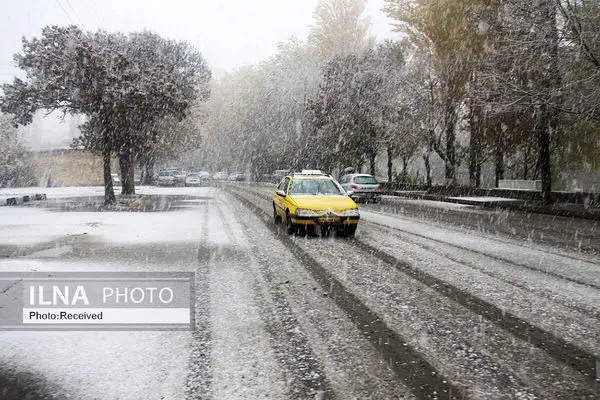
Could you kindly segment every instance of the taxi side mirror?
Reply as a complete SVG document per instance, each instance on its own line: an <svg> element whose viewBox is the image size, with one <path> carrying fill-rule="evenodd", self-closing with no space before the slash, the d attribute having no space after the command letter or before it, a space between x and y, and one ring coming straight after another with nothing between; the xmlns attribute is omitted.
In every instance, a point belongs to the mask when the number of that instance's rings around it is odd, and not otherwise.
<svg viewBox="0 0 600 400"><path fill-rule="evenodd" d="M282 197L286 197L286 195L284 191L282 190L277 190L276 194Z"/></svg>

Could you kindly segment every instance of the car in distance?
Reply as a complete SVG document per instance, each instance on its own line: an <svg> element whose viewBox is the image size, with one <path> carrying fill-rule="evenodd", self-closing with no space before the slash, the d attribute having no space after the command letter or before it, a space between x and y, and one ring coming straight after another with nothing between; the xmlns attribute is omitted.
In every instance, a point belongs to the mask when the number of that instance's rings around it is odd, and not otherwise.
<svg viewBox="0 0 600 400"><path fill-rule="evenodd" d="M205 171L199 171L201 172L187 173L185 180L185 186L197 186L208 185L212 178L209 172Z"/></svg>
<svg viewBox="0 0 600 400"><path fill-rule="evenodd" d="M158 175L157 182L159 186L174 186L175 184L175 179L174 172L171 170L161 170L163 171L159 171Z"/></svg>
<svg viewBox="0 0 600 400"><path fill-rule="evenodd" d="M212 177L213 180L226 180L228 179L228 175L226 172L220 171L221 172L216 172Z"/></svg>
<svg viewBox="0 0 600 400"><path fill-rule="evenodd" d="M186 176L185 181L185 185L186 187L191 186L201 186L202 182L200 175L197 173L188 173Z"/></svg>
<svg viewBox="0 0 600 400"><path fill-rule="evenodd" d="M340 184L353 200L377 203L381 201L381 190L382 188L374 176L367 174L348 174L341 177Z"/></svg>
<svg viewBox="0 0 600 400"><path fill-rule="evenodd" d="M234 173L229 176L229 180L232 181L245 181L247 180L247 176L245 174L241 173Z"/></svg>
<svg viewBox="0 0 600 400"><path fill-rule="evenodd" d="M187 175L187 172L185 171L179 170L175 170L173 174L174 178L174 181L175 185L179 185L184 186L185 184L185 179Z"/></svg>
<svg viewBox="0 0 600 400"><path fill-rule="evenodd" d="M357 204L345 193L343 188L329 175L317 170L304 170L299 173L293 173L283 178L276 188L273 197L273 210L275 223L285 223L287 234L302 233L313 233L316 226L320 226L323 233L332 229L350 236L355 234L360 217Z"/></svg>

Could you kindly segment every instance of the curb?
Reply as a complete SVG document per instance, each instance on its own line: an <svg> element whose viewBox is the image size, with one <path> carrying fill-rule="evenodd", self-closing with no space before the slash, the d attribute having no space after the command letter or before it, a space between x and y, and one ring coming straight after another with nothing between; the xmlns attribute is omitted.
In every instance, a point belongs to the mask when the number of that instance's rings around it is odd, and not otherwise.
<svg viewBox="0 0 600 400"><path fill-rule="evenodd" d="M32 201L45 200L47 199L47 195L44 193L40 193L42 194L33 194L20 196L10 197L6 198L5 203L6 206L14 206L18 205Z"/></svg>
<svg viewBox="0 0 600 400"><path fill-rule="evenodd" d="M512 201L474 201L465 199L455 198L437 195L418 193L407 193L389 192L384 194L396 197L400 197L435 201L439 201L460 204L485 207L483 208L503 209L549 215L600 221L600 209L594 211L580 210L572 210L549 207L545 207L532 204L525 200L515 199Z"/></svg>

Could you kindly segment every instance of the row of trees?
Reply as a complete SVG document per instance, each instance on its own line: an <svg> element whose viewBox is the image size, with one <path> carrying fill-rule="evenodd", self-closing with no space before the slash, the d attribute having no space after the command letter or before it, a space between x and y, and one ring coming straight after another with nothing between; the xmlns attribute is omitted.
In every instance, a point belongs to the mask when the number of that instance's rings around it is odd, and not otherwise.
<svg viewBox="0 0 600 400"><path fill-rule="evenodd" d="M111 156L117 155L120 168L123 194L134 194L134 168L137 161L150 166L157 155L168 153L174 149L197 146L199 138L197 126L198 118L188 118L196 105L209 97L210 71L202 56L186 43L168 40L150 32L129 33L85 32L74 26L64 27L51 26L43 29L41 37L23 41L23 52L15 56L16 65L26 72L26 80L16 78L13 83L2 85L3 95L0 99L0 111L14 115L16 125L30 123L35 112L41 110L84 115L87 121L81 126L82 134L77 140L77 145L103 156L105 191L105 202L109 204L115 201L110 168Z"/></svg>
<svg viewBox="0 0 600 400"><path fill-rule="evenodd" d="M411 43L422 52L428 52L434 55L432 72L436 78L444 125L441 132L445 139L445 154L440 153L446 164L446 178L454 180L457 160L455 143L457 122L464 121L469 135L469 168L472 184L478 185L482 163L492 156L495 165L497 181L503 177L506 155L521 157L523 178L541 177L544 202L549 203L552 184L552 160L557 165L569 158L568 150L585 147L598 150L598 98L600 94L598 62L600 48L596 40L600 22L599 1L544 0L528 3L515 0L421 0L416 2L404 0L386 0L388 14L398 22L397 29L407 34ZM586 152L573 151L574 158L584 162L598 163L598 158Z"/></svg>
<svg viewBox="0 0 600 400"><path fill-rule="evenodd" d="M368 34L368 20L363 17L365 2L361 0L322 0L315 11L315 21L306 43L294 39L279 46L277 55L264 63L234 71L213 87L215 95L209 104L207 133L216 149L214 163L247 166L257 175L281 168L319 167L329 170L348 165L360 166L366 164L374 173L376 156L387 154L389 176L393 175L391 160L402 159L403 171L413 156L423 157L427 180L431 184L430 156L435 153L444 162L446 182L456 184L458 166L467 164L472 186L480 186L482 164L493 163L498 181L508 168L523 179L542 179L544 201L550 202L552 179L560 169L581 167L585 163L597 169L599 158L599 138L600 48L596 39L600 19L600 3L596 0L541 0L528 4L515 0L387 0L385 11L394 20L402 40L376 44Z"/></svg>
<svg viewBox="0 0 600 400"><path fill-rule="evenodd" d="M40 39L23 40L23 54L16 56L17 65L27 72L27 78L2 87L1 110L15 115L19 124L27 124L38 109L84 114L87 118L79 145L105 156L106 202L114 201L110 172L110 155L118 155L124 193L133 193L133 164L141 162L148 177L156 158L174 156L181 149L197 148L202 140L204 161L214 169L247 169L256 177L276 169L314 167L330 170L367 165L374 174L377 156L387 155L388 179L392 180L393 160L401 159L404 174L412 157L422 157L428 186L432 184L431 157L434 153L444 162L446 183L456 184L458 166L468 165L471 186L480 186L483 163L493 163L497 181L509 170L525 179L541 179L545 203L551 201L552 181L559 169L587 166L598 168L600 148L600 46L596 36L600 22L600 0L540 0L526 4L518 0L386 0L385 12L393 19L401 40L376 44L369 34L369 21L364 15L366 0L321 0L315 10L313 25L306 42L293 38L279 45L276 55L264 62L237 70L210 85L210 72L201 56L186 44L170 41L148 32L127 35L83 32L75 27L46 27Z"/></svg>

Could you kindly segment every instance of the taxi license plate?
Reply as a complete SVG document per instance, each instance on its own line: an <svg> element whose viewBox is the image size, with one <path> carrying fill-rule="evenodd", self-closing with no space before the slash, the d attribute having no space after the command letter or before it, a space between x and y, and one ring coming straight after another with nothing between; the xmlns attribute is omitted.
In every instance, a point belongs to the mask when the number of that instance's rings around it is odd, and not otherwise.
<svg viewBox="0 0 600 400"><path fill-rule="evenodd" d="M318 222L321 223L333 223L340 222L340 219L338 218L319 218Z"/></svg>

